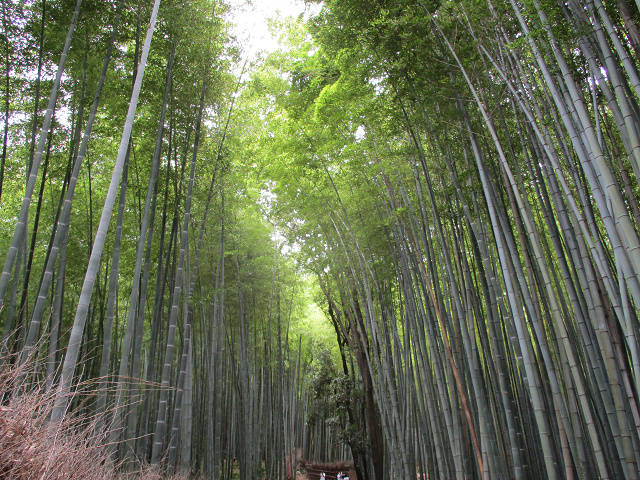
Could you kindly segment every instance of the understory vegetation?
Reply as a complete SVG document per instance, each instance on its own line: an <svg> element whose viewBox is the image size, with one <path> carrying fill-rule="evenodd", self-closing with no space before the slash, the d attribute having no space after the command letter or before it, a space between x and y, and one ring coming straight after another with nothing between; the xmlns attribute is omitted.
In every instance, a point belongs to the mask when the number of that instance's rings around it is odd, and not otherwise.
<svg viewBox="0 0 640 480"><path fill-rule="evenodd" d="M228 23L230 5L213 0L4 0L0 6L0 263L0 478L156 478L269 479L334 478L341 470L360 480L435 478L638 479L640 466L640 4L624 0L401 1L312 0L314 15L270 21L282 47L248 62Z"/></svg>

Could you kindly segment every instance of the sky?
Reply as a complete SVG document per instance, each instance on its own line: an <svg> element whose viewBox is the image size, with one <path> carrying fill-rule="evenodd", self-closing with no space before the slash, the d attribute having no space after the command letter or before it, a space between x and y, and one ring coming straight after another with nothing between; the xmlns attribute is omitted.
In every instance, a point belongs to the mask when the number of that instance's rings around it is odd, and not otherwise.
<svg viewBox="0 0 640 480"><path fill-rule="evenodd" d="M270 35L268 28L267 19L276 18L297 17L301 14L305 14L305 19L313 12L319 11L321 4L314 4L306 6L303 0L228 0L232 7L230 15L230 20L237 25L232 31L244 47L245 51L244 56L250 60L255 58L256 54L262 50L271 52L276 50L278 46L277 40Z"/></svg>

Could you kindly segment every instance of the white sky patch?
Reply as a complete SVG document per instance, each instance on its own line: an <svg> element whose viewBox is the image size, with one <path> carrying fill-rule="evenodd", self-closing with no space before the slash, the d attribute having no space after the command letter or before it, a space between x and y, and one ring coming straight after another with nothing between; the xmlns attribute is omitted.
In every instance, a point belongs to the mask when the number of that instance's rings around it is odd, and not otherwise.
<svg viewBox="0 0 640 480"><path fill-rule="evenodd" d="M267 187L260 190L260 198L258 201L267 216L271 213L273 203L277 200L276 199L277 195L271 191L271 188L274 184L274 182L270 182L265 186Z"/></svg>
<svg viewBox="0 0 640 480"><path fill-rule="evenodd" d="M277 200L277 195L271 189L275 186L275 182L269 180L260 191L260 198L257 203L262 207L263 216L273 227L271 238L280 250L282 255L287 255L291 252L296 252L300 251L300 245L294 243L293 245L289 244L286 237L282 233L280 228L270 220L271 213L273 205Z"/></svg>
<svg viewBox="0 0 640 480"><path fill-rule="evenodd" d="M369 78L369 83L374 86L375 93L379 95L385 91L385 87L383 82L385 77L381 76L377 76L379 77L374 77L370 79Z"/></svg>
<svg viewBox="0 0 640 480"><path fill-rule="evenodd" d="M253 60L260 51L272 52L278 50L278 39L273 37L270 33L267 20L272 19L292 17L296 18L302 14L305 20L320 10L322 4L305 5L304 0L229 0L231 9L228 19L236 25L232 28L232 32L237 38L244 50L243 56L249 60Z"/></svg>

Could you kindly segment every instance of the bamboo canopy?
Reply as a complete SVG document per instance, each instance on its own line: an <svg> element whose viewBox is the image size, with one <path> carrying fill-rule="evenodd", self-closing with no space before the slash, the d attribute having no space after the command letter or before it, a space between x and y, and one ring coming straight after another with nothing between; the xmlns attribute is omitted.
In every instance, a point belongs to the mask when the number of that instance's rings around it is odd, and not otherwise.
<svg viewBox="0 0 640 480"><path fill-rule="evenodd" d="M120 476L148 467L168 478L174 473L220 479L331 478L342 472L361 480L404 478L638 479L640 467L640 3L623 0L518 1L332 0L306 2L307 14L269 21L281 49L247 59L230 26L233 1L5 0L0 8L0 80L2 147L0 174L0 251L1 397L0 424L32 395L41 396L40 424L68 433L84 427L101 453L101 467Z"/></svg>

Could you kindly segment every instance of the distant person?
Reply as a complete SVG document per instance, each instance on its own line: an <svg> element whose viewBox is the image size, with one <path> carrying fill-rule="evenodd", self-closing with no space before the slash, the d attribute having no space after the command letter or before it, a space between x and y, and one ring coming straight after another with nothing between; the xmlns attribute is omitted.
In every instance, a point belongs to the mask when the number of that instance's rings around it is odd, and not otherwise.
<svg viewBox="0 0 640 480"><path fill-rule="evenodd" d="M325 472L323 471L320 476L320 480L326 480Z"/></svg>
<svg viewBox="0 0 640 480"><path fill-rule="evenodd" d="M339 472L336 477L336 480L341 480L343 479L343 475L342 472Z"/></svg>

